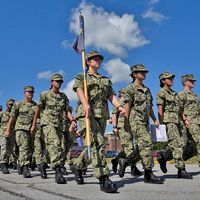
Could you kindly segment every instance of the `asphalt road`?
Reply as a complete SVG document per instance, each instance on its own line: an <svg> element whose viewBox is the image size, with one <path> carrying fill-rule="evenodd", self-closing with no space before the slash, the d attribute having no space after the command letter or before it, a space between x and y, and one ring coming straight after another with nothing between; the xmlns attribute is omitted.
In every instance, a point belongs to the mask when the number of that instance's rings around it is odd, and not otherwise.
<svg viewBox="0 0 200 200"><path fill-rule="evenodd" d="M158 163L154 168L155 175L163 176L166 180L163 185L145 184L143 181L143 176L135 178L130 175L130 169L127 167L127 172L122 180L118 175L111 173L111 179L118 185L118 193L112 194L107 194L100 191L99 187L98 180L92 176L92 170L90 166L85 177L85 185L77 185L73 177L74 177L72 173L65 177L67 178L67 184L61 185L56 184L54 180L54 172L48 169L48 179L45 180L41 179L37 170L32 172L33 178L25 179L22 176L18 175L16 171L11 171L11 174L7 175L0 174L0 200L46 200L59 200L70 199L79 200L83 199L90 200L102 200L106 199L123 200L129 199L134 200L178 200L200 200L200 169L196 164L186 166L187 171L191 172L194 178L191 180L177 179L176 176L177 171L173 164L168 164L168 172L165 176L159 169ZM138 168L142 169L141 164Z"/></svg>

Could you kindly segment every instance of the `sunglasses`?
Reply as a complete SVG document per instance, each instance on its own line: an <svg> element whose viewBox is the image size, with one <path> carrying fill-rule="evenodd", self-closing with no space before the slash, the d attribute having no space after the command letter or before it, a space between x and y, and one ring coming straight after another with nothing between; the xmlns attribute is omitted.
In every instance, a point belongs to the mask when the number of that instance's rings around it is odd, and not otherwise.
<svg viewBox="0 0 200 200"><path fill-rule="evenodd" d="M27 91L25 92L32 93L33 95L34 91Z"/></svg>
<svg viewBox="0 0 200 200"><path fill-rule="evenodd" d="M63 80L53 80L58 83L63 83Z"/></svg>

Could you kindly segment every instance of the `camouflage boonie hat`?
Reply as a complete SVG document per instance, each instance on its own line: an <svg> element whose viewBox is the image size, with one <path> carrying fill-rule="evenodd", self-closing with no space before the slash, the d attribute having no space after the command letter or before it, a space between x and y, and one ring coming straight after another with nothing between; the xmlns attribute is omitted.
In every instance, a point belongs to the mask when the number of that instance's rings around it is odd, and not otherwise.
<svg viewBox="0 0 200 200"><path fill-rule="evenodd" d="M15 100L10 98L11 99L6 100L8 101L5 103L10 105L14 104Z"/></svg>
<svg viewBox="0 0 200 200"><path fill-rule="evenodd" d="M175 75L169 72L164 72L159 75L159 79L161 80L169 78L175 78Z"/></svg>
<svg viewBox="0 0 200 200"><path fill-rule="evenodd" d="M24 91L29 92L34 92L34 87L32 86L25 86L24 89Z"/></svg>
<svg viewBox="0 0 200 200"><path fill-rule="evenodd" d="M55 73L57 74L53 74L51 77L51 81L58 81L65 82L63 80L63 76L61 74Z"/></svg>
<svg viewBox="0 0 200 200"><path fill-rule="evenodd" d="M187 80L197 81L196 80L196 78L195 80L193 74L185 74L184 76L183 74L181 78L183 83L184 82Z"/></svg>
<svg viewBox="0 0 200 200"><path fill-rule="evenodd" d="M90 51L90 52L86 54L86 61L89 60L90 60L94 57L98 57L102 60L104 60L104 57L97 51L94 50Z"/></svg>
<svg viewBox="0 0 200 200"><path fill-rule="evenodd" d="M137 65L133 65L131 68L131 74L130 75L135 72L144 72L148 73L149 72L145 67L143 64L135 64Z"/></svg>

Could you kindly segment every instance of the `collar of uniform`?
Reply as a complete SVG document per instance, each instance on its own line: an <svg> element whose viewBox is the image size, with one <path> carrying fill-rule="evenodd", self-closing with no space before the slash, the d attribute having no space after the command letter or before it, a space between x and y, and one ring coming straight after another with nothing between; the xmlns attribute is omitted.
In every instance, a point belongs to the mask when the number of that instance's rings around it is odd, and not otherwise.
<svg viewBox="0 0 200 200"><path fill-rule="evenodd" d="M163 89L167 91L169 93L174 93L176 92L171 89L168 89L163 87Z"/></svg>
<svg viewBox="0 0 200 200"><path fill-rule="evenodd" d="M187 93L194 94L194 92L193 91L184 89L184 92Z"/></svg>
<svg viewBox="0 0 200 200"><path fill-rule="evenodd" d="M148 89L142 84L142 86L137 86L133 81L133 85L137 90L141 90L145 93Z"/></svg>
<svg viewBox="0 0 200 200"><path fill-rule="evenodd" d="M50 91L53 95L57 95L61 93L60 91L57 93L53 92L53 89L50 89Z"/></svg>
<svg viewBox="0 0 200 200"><path fill-rule="evenodd" d="M98 73L96 74L93 74L89 72L87 73L89 76L93 76L97 78L103 77Z"/></svg>

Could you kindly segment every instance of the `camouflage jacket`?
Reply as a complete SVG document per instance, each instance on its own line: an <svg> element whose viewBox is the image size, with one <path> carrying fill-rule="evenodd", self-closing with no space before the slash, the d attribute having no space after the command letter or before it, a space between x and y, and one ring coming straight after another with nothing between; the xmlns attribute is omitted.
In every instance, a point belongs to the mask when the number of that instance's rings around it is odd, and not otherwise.
<svg viewBox="0 0 200 200"><path fill-rule="evenodd" d="M126 102L132 102L129 120L131 125L131 123L144 124L149 124L149 121L150 111L153 104L152 103L153 99L150 90L145 86L139 87L134 84L134 83L130 83L132 84L128 85L124 92L125 103Z"/></svg>
<svg viewBox="0 0 200 200"><path fill-rule="evenodd" d="M199 100L197 96L192 91L188 91L184 90L178 94L180 101L181 108L183 112L189 121L190 123L199 124L200 124L200 120L199 105Z"/></svg>
<svg viewBox="0 0 200 200"><path fill-rule="evenodd" d="M91 112L94 116L95 117L100 118L104 118L108 119L109 115L108 104L108 99L111 95L115 95L115 93L112 87L112 83L108 78L103 76L99 74L97 75L93 75L88 73L88 97L91 110ZM83 73L81 73L76 76L74 85L73 88L75 92L77 88L81 88L84 89L84 80ZM84 115L83 108L81 102L78 102L77 108L76 111L76 117L83 117Z"/></svg>
<svg viewBox="0 0 200 200"><path fill-rule="evenodd" d="M54 127L62 127L63 123L63 112L67 112L70 111L69 101L67 97L64 93L60 92L61 93L56 94L51 90L43 92L40 96L40 98L38 103L38 107L40 107L42 113L41 118L41 125L50 125Z"/></svg>
<svg viewBox="0 0 200 200"><path fill-rule="evenodd" d="M10 115L11 117L15 118L16 122L15 123L15 131L18 130L22 130L29 131L32 125L33 120L37 104L33 101L30 103L29 103L24 100L21 101L16 103L15 103L12 108Z"/></svg>
<svg viewBox="0 0 200 200"><path fill-rule="evenodd" d="M2 112L2 113L0 117L0 132L5 132L7 128L7 124L9 120L10 116L10 112L6 111ZM13 130L13 125L12 128Z"/></svg>
<svg viewBox="0 0 200 200"><path fill-rule="evenodd" d="M169 123L171 122L179 124L181 119L180 114L181 113L180 106L180 101L178 95L175 91L166 89L165 88L161 88L159 92L157 93L156 100L156 104L158 105L162 105L164 110L164 115L163 122L165 123Z"/></svg>

